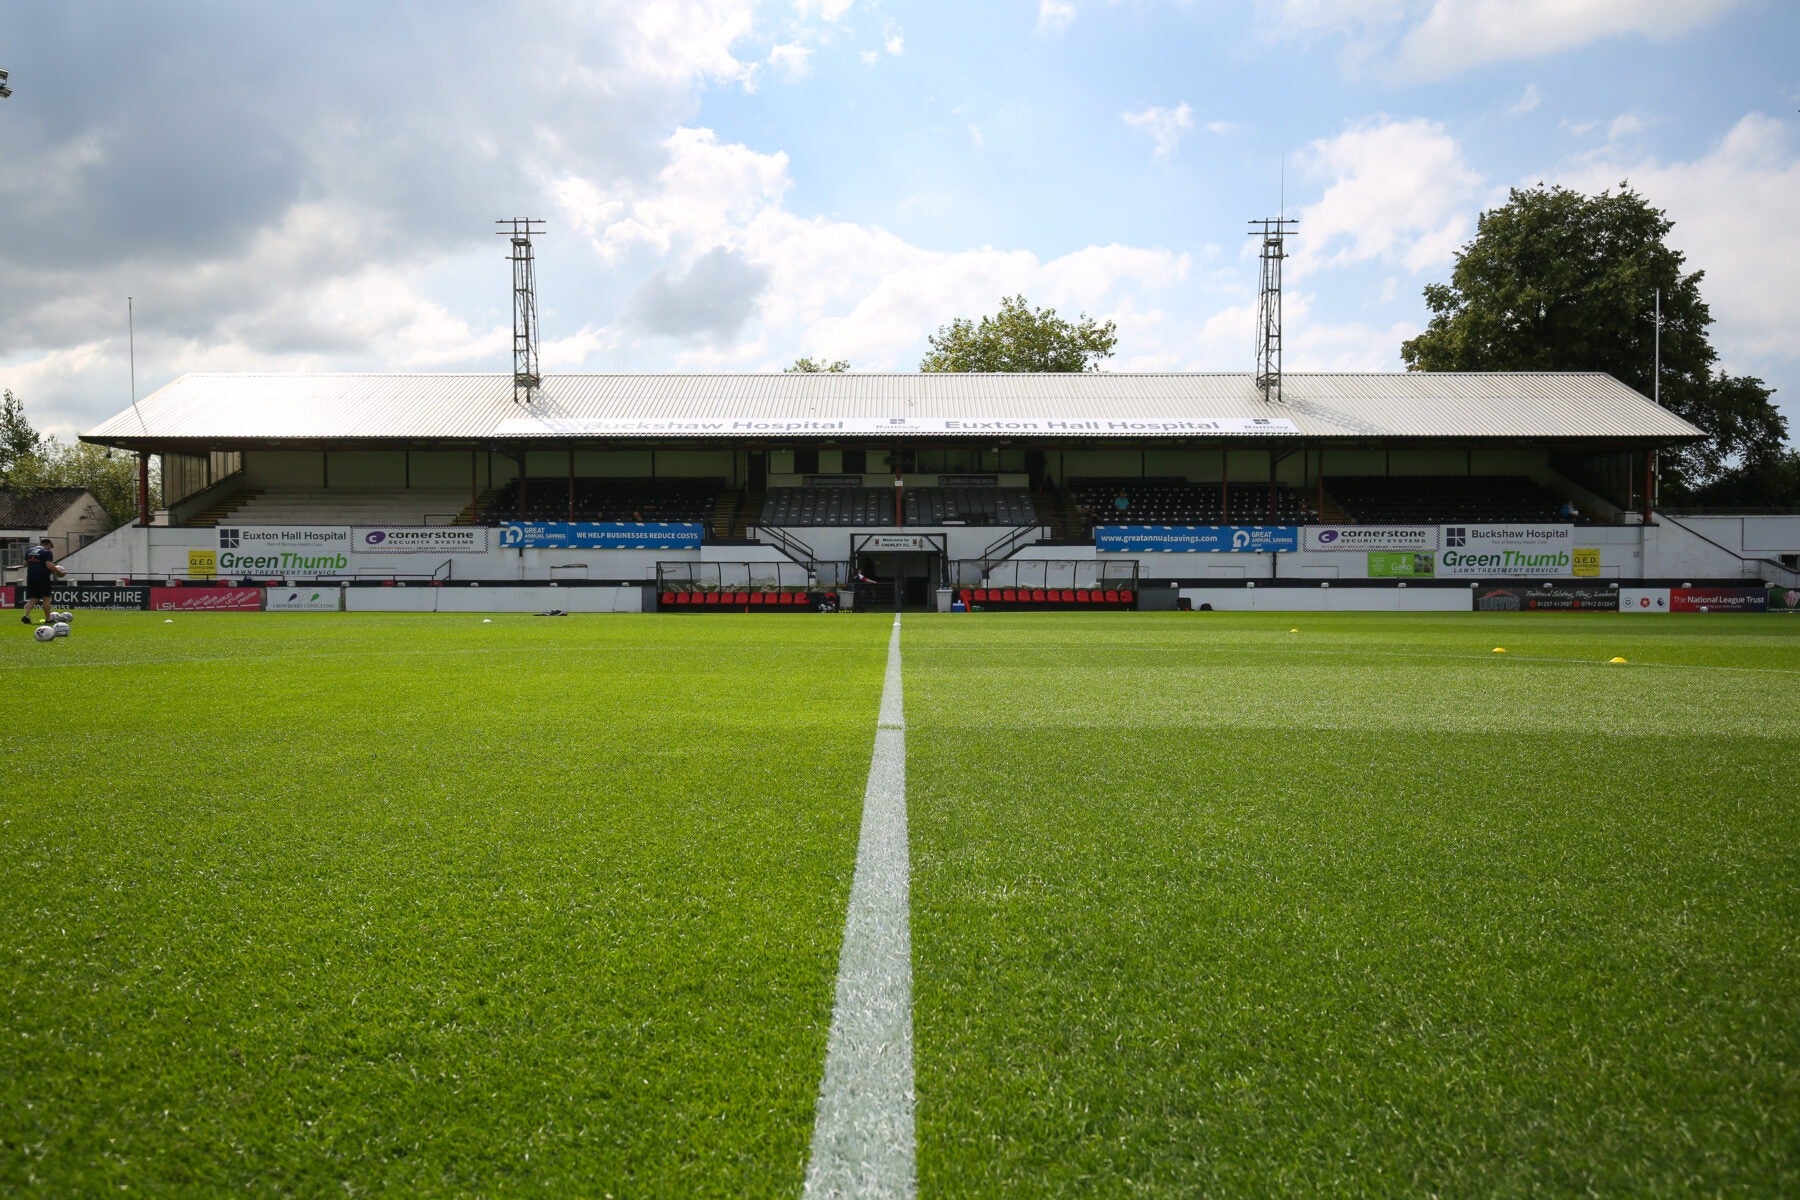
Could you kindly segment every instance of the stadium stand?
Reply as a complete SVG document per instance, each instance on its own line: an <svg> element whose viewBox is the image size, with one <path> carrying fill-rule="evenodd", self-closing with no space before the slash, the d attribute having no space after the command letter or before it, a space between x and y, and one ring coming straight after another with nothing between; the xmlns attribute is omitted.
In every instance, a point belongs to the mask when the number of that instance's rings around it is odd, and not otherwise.
<svg viewBox="0 0 1800 1200"><path fill-rule="evenodd" d="M514 481L499 489L481 513L484 523L497 524L516 519L540 521L707 522L714 516L719 496L726 486L720 480L613 480L590 478L566 478L547 477L525 479L523 506L519 481Z"/></svg>
<svg viewBox="0 0 1800 1200"><path fill-rule="evenodd" d="M1303 494L1282 484L1272 490L1267 483L1244 484L1190 483L1178 480L1088 479L1071 481L1070 490L1093 524L1245 524L1262 522L1293 524L1317 519L1314 507Z"/></svg>
<svg viewBox="0 0 1800 1200"><path fill-rule="evenodd" d="M1019 526L1037 523L1037 516L1028 490L1016 487L914 487L905 491L906 525L933 526L951 524Z"/></svg>
<svg viewBox="0 0 1800 1200"><path fill-rule="evenodd" d="M380 525L413 526L449 524L469 506L469 490L416 488L404 490L300 489L272 489L238 494L231 505L222 504L188 521L191 526L208 526L223 523L254 525Z"/></svg>
<svg viewBox="0 0 1800 1200"><path fill-rule="evenodd" d="M833 487L775 487L768 489L762 510L761 524L772 526L849 526L868 525L886 526L894 524L894 502L892 489Z"/></svg>
<svg viewBox="0 0 1800 1200"><path fill-rule="evenodd" d="M1561 501L1554 493L1523 476L1358 476L1329 478L1323 483L1327 492L1353 522L1428 523L1463 521L1474 523L1556 522Z"/></svg>

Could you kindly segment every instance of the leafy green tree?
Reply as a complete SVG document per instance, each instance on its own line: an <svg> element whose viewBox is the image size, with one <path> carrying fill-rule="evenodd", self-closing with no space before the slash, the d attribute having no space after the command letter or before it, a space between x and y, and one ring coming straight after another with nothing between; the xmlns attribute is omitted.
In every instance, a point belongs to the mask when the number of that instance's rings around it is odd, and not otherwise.
<svg viewBox="0 0 1800 1200"><path fill-rule="evenodd" d="M106 510L111 526L115 528L136 519L138 511L138 462L137 455L85 443L66 444L51 436L41 441L34 453L18 459L8 477L9 488L24 494L59 487L80 487L89 490ZM153 465L149 502L152 510L160 507L160 481Z"/></svg>
<svg viewBox="0 0 1800 1200"><path fill-rule="evenodd" d="M1713 320L1700 292L1703 271L1685 271L1685 257L1665 243L1673 222L1626 184L1593 197L1555 186L1512 191L1507 203L1481 215L1476 237L1459 251L1450 282L1427 285L1423 295L1433 315L1426 330L1400 347L1408 369L1428 371L1603 371L1649 396L1655 389L1656 292L1661 291L1661 400L1667 407L1710 434L1710 440L1664 456L1665 492L1678 496L1781 452L1787 426L1761 379L1715 374L1716 355L1706 333Z"/></svg>
<svg viewBox="0 0 1800 1200"><path fill-rule="evenodd" d="M928 339L933 350L920 363L921 372L1078 372L1099 369L1099 360L1112 356L1117 339L1115 322L1098 323L1083 313L1075 324L1057 316L1054 309L1033 310L1022 295L1002 298L999 314L982 317L978 323L960 317L941 327Z"/></svg>
<svg viewBox="0 0 1800 1200"><path fill-rule="evenodd" d="M41 440L25 416L22 404L8 388L0 399L0 487L9 486L14 464L37 451Z"/></svg>
<svg viewBox="0 0 1800 1200"><path fill-rule="evenodd" d="M850 370L850 363L846 360L816 360L810 357L802 357L796 359L792 366L784 369L784 373L843 373Z"/></svg>

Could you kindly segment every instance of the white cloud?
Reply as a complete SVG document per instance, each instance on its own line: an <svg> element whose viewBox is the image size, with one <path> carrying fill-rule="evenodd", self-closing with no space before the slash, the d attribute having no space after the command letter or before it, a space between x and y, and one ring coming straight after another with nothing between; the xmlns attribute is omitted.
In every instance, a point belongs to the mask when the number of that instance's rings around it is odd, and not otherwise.
<svg viewBox="0 0 1800 1200"><path fill-rule="evenodd" d="M1173 109L1152 106L1138 112L1128 112L1121 115L1127 125L1148 132L1154 143L1153 159L1164 162L1171 161L1182 136L1193 129L1194 125L1191 107L1185 102L1181 102Z"/></svg>
<svg viewBox="0 0 1800 1200"><path fill-rule="evenodd" d="M874 66L879 60L880 56L878 52L871 50L861 52L860 57L861 61L868 66Z"/></svg>
<svg viewBox="0 0 1800 1200"><path fill-rule="evenodd" d="M794 9L797 15L803 19L816 15L821 19L829 23L841 23L852 6L852 0L795 0Z"/></svg>
<svg viewBox="0 0 1800 1200"><path fill-rule="evenodd" d="M1690 162L1663 162L1653 158L1624 158L1610 152L1586 157L1557 174L1554 181L1590 194L1617 187L1622 178L1675 223L1668 241L1687 256L1687 268L1706 272L1701 288L1716 321L1712 338L1729 370L1743 370L1759 361L1800 359L1792 331L1800 318L1800 273L1783 267L1800 261L1800 230L1792 220L1794 197L1800 194L1800 150L1787 120L1756 113L1744 116L1714 147ZM1796 397L1780 397L1791 406Z"/></svg>
<svg viewBox="0 0 1800 1200"><path fill-rule="evenodd" d="M888 54L897 56L903 53L904 45L904 40L902 32L896 23L890 20L883 23L883 47Z"/></svg>
<svg viewBox="0 0 1800 1200"><path fill-rule="evenodd" d="M1314 142L1301 156L1300 165L1309 177L1328 181L1321 199L1298 214L1305 253L1294 260L1300 271L1370 260L1397 262L1414 273L1447 264L1473 228L1471 208L1483 189L1482 177L1466 164L1456 140L1437 123L1421 119L1385 121L1356 125L1335 137Z"/></svg>
<svg viewBox="0 0 1800 1200"><path fill-rule="evenodd" d="M772 47L768 56L768 64L786 80L792 82L805 77L810 71L811 50L805 46L798 43L782 43Z"/></svg>
<svg viewBox="0 0 1800 1200"><path fill-rule="evenodd" d="M1146 306L1141 297L1178 288L1190 269L1187 255L1124 245L1090 246L1045 262L1026 250L985 247L948 251L922 249L881 228L788 212L788 158L720 141L710 130L682 129L666 142L670 162L652 186L621 197L573 181L559 192L569 204L587 204L588 212L568 211L563 219L590 230L597 249L617 259L633 246L655 247L670 280L690 278L703 258L728 251L734 261L766 273L766 285L740 325L718 320L707 337L691 338L676 351L677 362L688 369L780 367L803 345L851 361L860 369L911 369L924 349L925 336L952 317L992 311L1002 296L1023 291L1036 304L1103 316L1118 304ZM591 342L614 349L629 345L636 330L592 330Z"/></svg>
<svg viewBox="0 0 1800 1200"><path fill-rule="evenodd" d="M1075 5L1069 0L1040 0L1036 28L1040 33L1059 34L1066 30L1075 20L1077 13Z"/></svg>
<svg viewBox="0 0 1800 1200"><path fill-rule="evenodd" d="M1534 111L1541 105L1542 99L1541 91L1536 83L1529 83L1520 98L1507 110L1507 114L1511 116L1523 115Z"/></svg>
<svg viewBox="0 0 1800 1200"><path fill-rule="evenodd" d="M1745 0L1263 0L1264 20L1277 35L1312 40L1327 36L1343 39L1351 65L1374 62L1411 77L1443 78L1482 64L1561 53L1606 38L1633 35L1669 40L1716 18Z"/></svg>

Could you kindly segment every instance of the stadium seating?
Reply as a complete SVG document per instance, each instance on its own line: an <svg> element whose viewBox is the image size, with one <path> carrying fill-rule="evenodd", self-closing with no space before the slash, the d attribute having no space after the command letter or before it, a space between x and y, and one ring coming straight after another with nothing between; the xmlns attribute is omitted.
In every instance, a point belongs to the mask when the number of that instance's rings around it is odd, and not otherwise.
<svg viewBox="0 0 1800 1200"><path fill-rule="evenodd" d="M895 525L893 489L874 487L775 487L767 491L760 523L771 526L858 526L883 527ZM909 526L978 525L1019 526L1036 524L1038 517L1027 489L1002 487L917 487L904 489L904 523Z"/></svg>
<svg viewBox="0 0 1800 1200"><path fill-rule="evenodd" d="M574 479L572 514L569 478L536 477L525 480L523 512L520 501L520 486L517 479L496 492L481 517L489 524L501 524L511 520L554 521L664 522L703 523L712 517L723 482L715 479L647 480Z"/></svg>
<svg viewBox="0 0 1800 1200"><path fill-rule="evenodd" d="M1267 483L1220 484L1145 480L1072 480L1069 491L1094 525L1121 524L1143 525L1300 524L1318 519L1313 506L1304 494L1283 484L1271 489Z"/></svg>
<svg viewBox="0 0 1800 1200"><path fill-rule="evenodd" d="M470 491L466 488L410 489L272 489L255 492L233 507L222 523L229 525L340 525L405 526L448 525L470 502Z"/></svg>
<svg viewBox="0 0 1800 1200"><path fill-rule="evenodd" d="M1524 523L1557 521L1561 500L1553 493L1524 476L1347 476L1326 478L1325 490L1350 519L1359 523L1375 522L1432 524L1459 521L1475 523Z"/></svg>
<svg viewBox="0 0 1800 1200"><path fill-rule="evenodd" d="M893 489L850 487L776 487L768 490L759 523L771 526L890 526L894 524Z"/></svg>
<svg viewBox="0 0 1800 1200"><path fill-rule="evenodd" d="M955 592L955 598L962 601L968 611L1092 610L1097 609L1132 610L1136 608L1136 593L1134 589L1107 588L974 588L964 587Z"/></svg>

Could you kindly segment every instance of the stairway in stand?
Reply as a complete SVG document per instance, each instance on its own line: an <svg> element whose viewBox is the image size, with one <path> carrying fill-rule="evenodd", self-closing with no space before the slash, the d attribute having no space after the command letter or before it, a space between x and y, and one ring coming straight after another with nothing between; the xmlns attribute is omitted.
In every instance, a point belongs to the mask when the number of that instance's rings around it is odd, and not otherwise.
<svg viewBox="0 0 1800 1200"><path fill-rule="evenodd" d="M186 520L184 524L189 527L215 527L222 521L227 520L241 507L262 494L259 489L243 489L215 501Z"/></svg>

